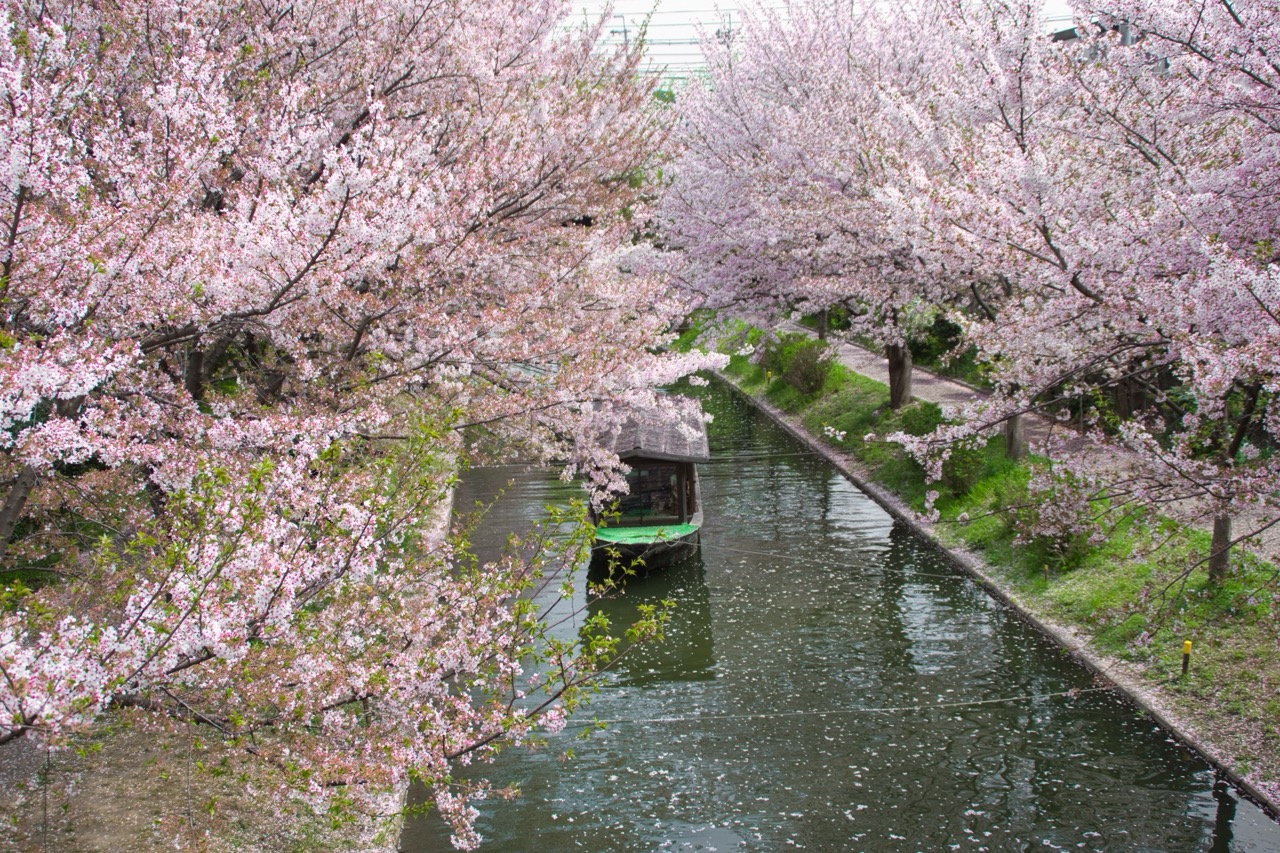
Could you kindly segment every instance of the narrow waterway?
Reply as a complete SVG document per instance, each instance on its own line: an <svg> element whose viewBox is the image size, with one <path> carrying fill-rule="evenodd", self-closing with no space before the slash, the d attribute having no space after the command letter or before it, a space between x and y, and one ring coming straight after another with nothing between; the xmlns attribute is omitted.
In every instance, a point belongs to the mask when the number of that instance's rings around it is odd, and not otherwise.
<svg viewBox="0 0 1280 853"><path fill-rule="evenodd" d="M475 772L522 791L521 798L481 803L480 830L490 851L816 850L921 851L957 850L1280 851L1280 825L1216 780L1210 767L1095 683L1089 674L995 602L837 473L723 387L702 389L705 407L716 416L711 428L712 462L701 469L706 522L699 556L672 570L634 583L618 599L579 603L622 624L633 620L637 605L669 598L678 601L666 642L628 658L608 676L590 706L539 751L511 750ZM482 557L495 555L510 531L527 528L547 504L566 502L578 492L551 473L508 468L469 471L457 498L461 508L490 498L512 483L474 538ZM405 853L448 850L448 833L433 814L411 820L401 840ZM607 728L583 737L590 719L611 720Z"/></svg>

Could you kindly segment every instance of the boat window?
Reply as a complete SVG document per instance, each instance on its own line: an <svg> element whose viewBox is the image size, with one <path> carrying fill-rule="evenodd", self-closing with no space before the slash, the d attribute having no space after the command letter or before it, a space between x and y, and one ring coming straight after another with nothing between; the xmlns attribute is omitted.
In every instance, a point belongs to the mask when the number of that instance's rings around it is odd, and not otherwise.
<svg viewBox="0 0 1280 853"><path fill-rule="evenodd" d="M632 470L625 476L631 491L620 498L618 506L620 524L679 523L681 514L678 465L674 463L658 462L633 463Z"/></svg>

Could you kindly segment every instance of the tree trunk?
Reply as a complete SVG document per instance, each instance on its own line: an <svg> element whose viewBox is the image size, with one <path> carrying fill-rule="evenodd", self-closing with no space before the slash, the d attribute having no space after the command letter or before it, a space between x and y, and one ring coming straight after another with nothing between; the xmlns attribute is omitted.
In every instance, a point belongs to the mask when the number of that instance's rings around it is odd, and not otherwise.
<svg viewBox="0 0 1280 853"><path fill-rule="evenodd" d="M204 369L203 370L204 358L203 351L196 346L192 346L187 353L184 375L184 384L185 388L194 401L201 401L203 397Z"/></svg>
<svg viewBox="0 0 1280 853"><path fill-rule="evenodd" d="M912 361L910 351L905 344L894 344L886 347L890 384L890 408L896 410L910 403L912 398Z"/></svg>
<svg viewBox="0 0 1280 853"><path fill-rule="evenodd" d="M817 320L817 334L818 340L825 341L827 337L828 327L828 309L824 308L818 313Z"/></svg>
<svg viewBox="0 0 1280 853"><path fill-rule="evenodd" d="M1132 405L1131 382L1126 378L1119 381L1112 389L1112 398L1116 416L1122 421L1130 420L1135 410Z"/></svg>
<svg viewBox="0 0 1280 853"><path fill-rule="evenodd" d="M1229 565L1230 551L1232 536L1232 524L1230 515L1223 513L1214 517L1212 541L1208 565L1209 580L1211 585L1218 586L1225 578Z"/></svg>
<svg viewBox="0 0 1280 853"><path fill-rule="evenodd" d="M1024 458L1026 454L1025 423L1023 414L1015 414L1005 422L1004 428L1005 446L1005 454L1007 458L1016 460Z"/></svg>
<svg viewBox="0 0 1280 853"><path fill-rule="evenodd" d="M0 513L0 559L3 559L28 497L38 481L37 470L29 464L24 466L11 486L9 494Z"/></svg>

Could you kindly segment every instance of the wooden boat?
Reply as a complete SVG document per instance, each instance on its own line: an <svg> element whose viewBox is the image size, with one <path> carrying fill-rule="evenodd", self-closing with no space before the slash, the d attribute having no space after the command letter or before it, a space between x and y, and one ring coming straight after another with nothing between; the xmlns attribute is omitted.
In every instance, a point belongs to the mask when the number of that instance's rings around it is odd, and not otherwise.
<svg viewBox="0 0 1280 853"><path fill-rule="evenodd" d="M596 547L592 566L597 570L613 558L625 569L648 571L673 563L695 552L703 517L696 463L709 461L709 449L705 424L699 412L687 412L677 417L660 411L638 411L629 414L612 438L612 449L630 469L626 476L630 492L620 497L603 519L597 518Z"/></svg>

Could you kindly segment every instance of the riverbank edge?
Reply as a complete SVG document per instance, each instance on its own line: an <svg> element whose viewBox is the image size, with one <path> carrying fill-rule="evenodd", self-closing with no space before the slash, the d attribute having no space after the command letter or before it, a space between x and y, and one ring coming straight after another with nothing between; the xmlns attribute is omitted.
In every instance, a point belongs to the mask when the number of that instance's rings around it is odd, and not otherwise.
<svg viewBox="0 0 1280 853"><path fill-rule="evenodd" d="M1133 664L1088 649L1089 637L1076 629L1047 619L1023 602L987 570L989 564L981 555L943 542L931 523L923 519L892 492L872 481L864 468L848 454L841 453L810 433L797 417L789 415L766 400L742 389L733 377L720 370L713 374L734 392L765 414L798 441L824 458L893 517L946 557L982 587L985 592L1006 606L1019 618L1052 641L1071 657L1108 684L1180 742L1207 762L1258 805L1274 820L1280 821L1280 797L1270 795L1257 784L1231 766L1210 735L1170 709Z"/></svg>

